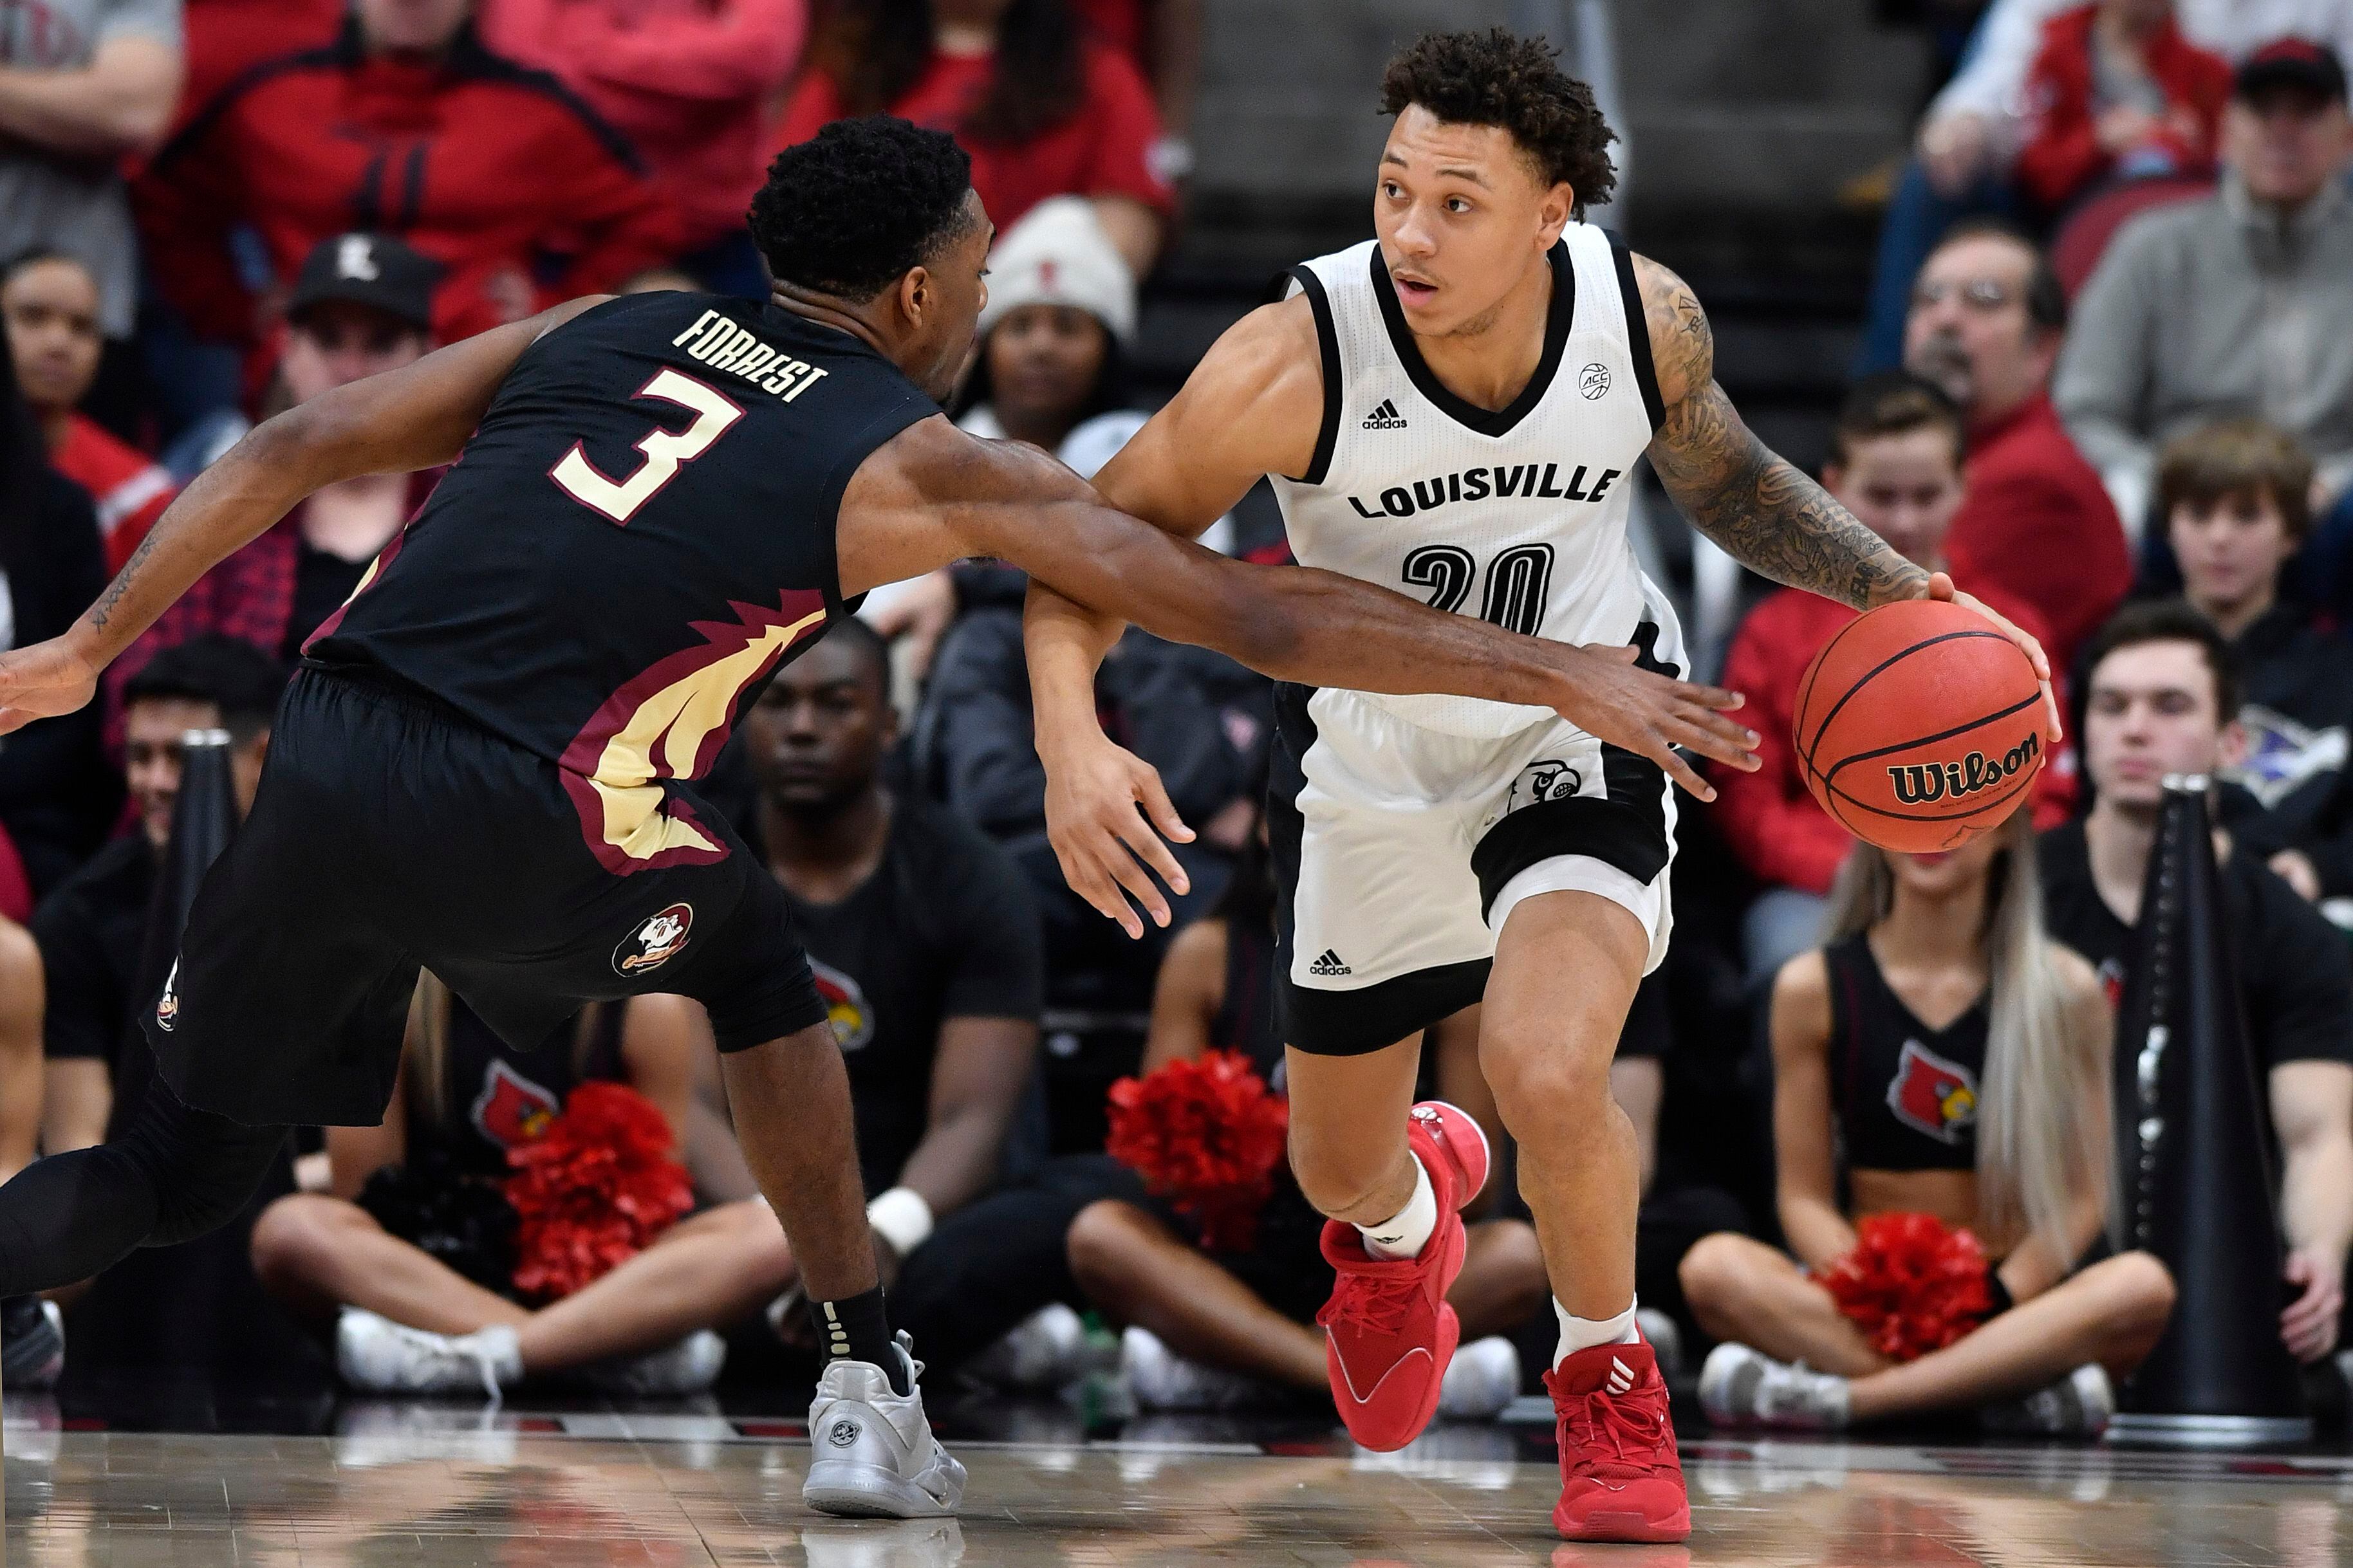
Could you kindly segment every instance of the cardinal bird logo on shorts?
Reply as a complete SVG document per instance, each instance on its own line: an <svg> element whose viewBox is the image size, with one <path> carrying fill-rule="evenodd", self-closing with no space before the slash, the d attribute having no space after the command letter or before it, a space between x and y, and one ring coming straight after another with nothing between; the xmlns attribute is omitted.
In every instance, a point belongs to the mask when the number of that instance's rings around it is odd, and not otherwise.
<svg viewBox="0 0 2353 1568"><path fill-rule="evenodd" d="M1895 1073L1886 1090L1886 1102L1896 1119L1947 1144L1957 1144L1973 1126L1978 1100L1978 1081L1969 1070L1934 1053L1915 1040L1907 1040L1902 1047Z"/></svg>
<svg viewBox="0 0 2353 1568"><path fill-rule="evenodd" d="M668 907L641 923L617 946L612 962L617 972L626 976L645 973L664 963L686 945L694 916L691 905L681 902Z"/></svg>
<svg viewBox="0 0 2353 1568"><path fill-rule="evenodd" d="M1582 790L1582 775L1578 770L1560 759L1542 759L1525 767L1514 780L1505 808L1507 813L1532 805L1576 798Z"/></svg>
<svg viewBox="0 0 2353 1568"><path fill-rule="evenodd" d="M828 1018L841 1050L855 1051L871 1042L875 1029L871 1006L856 979L828 965L812 959L810 964L818 994L827 1007Z"/></svg>
<svg viewBox="0 0 2353 1568"><path fill-rule="evenodd" d="M502 1146L510 1147L536 1139L561 1108L554 1093L517 1073L503 1060L494 1059L484 1078L484 1086L471 1106L471 1121L483 1136Z"/></svg>

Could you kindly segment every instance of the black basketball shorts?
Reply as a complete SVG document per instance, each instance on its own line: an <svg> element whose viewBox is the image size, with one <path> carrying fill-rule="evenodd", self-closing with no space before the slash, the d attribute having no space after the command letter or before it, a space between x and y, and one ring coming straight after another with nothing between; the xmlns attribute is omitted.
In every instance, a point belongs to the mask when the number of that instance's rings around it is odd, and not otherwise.
<svg viewBox="0 0 2353 1568"><path fill-rule="evenodd" d="M176 965L142 1020L163 1077L186 1103L248 1122L367 1126L381 1121L393 1087L418 969L430 969L513 1046L533 1047L586 1004L653 992L686 994L707 1007L722 1050L740 1049L827 1020L780 888L713 810L678 790L706 832L725 845L723 858L617 875L596 862L554 764L483 730L438 700L402 688L307 668L291 682L278 714L257 800L232 844L210 870L194 904Z"/></svg>

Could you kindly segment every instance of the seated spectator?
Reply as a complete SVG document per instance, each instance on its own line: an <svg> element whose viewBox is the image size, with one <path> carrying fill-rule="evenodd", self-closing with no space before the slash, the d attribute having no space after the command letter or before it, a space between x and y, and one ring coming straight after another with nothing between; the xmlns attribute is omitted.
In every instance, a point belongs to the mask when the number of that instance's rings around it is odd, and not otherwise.
<svg viewBox="0 0 2353 1568"><path fill-rule="evenodd" d="M913 1333L918 1349L955 1332L942 1319L975 1310L967 1282L976 1255L1001 1242L985 1230L949 1232L958 1214L996 1185L1008 1131L1035 1072L1042 962L1034 902L1009 857L969 826L931 803L885 788L881 769L898 729L887 695L887 650L875 632L849 619L779 674L741 721L747 760L761 791L756 835L785 892L828 1006L849 1077L860 1158L895 1321ZM797 1331L805 1314L773 1314L786 1329Z"/></svg>
<svg viewBox="0 0 2353 1568"><path fill-rule="evenodd" d="M107 586L105 551L90 497L47 463L42 429L19 393L7 332L0 332L0 648L24 647L66 632ZM93 704L75 713L39 720L9 735L0 750L0 912L20 921L31 912L26 884L36 898L57 887L104 838L121 800L121 784L107 764L101 748L101 716Z"/></svg>
<svg viewBox="0 0 2353 1568"><path fill-rule="evenodd" d="M370 476L322 488L267 531L216 566L169 607L109 673L118 682L161 649L206 632L234 636L290 664L318 627L354 592L375 558L421 505L438 477L437 473ZM438 267L399 240L378 235L353 234L324 239L307 257L290 300L280 380L286 401L299 405L339 386L413 363L432 348L431 300Z"/></svg>
<svg viewBox="0 0 2353 1568"><path fill-rule="evenodd" d="M1071 1273L1087 1297L1124 1330L1121 1372L1139 1405L1146 1408L1217 1408L1250 1403L1275 1386L1329 1400L1326 1348L1316 1317L1330 1295L1335 1273L1319 1247L1324 1220L1303 1197L1286 1168L1259 1217L1253 1246L1240 1251L1204 1248L1196 1227L1163 1205L1106 1197L1080 1212L1068 1236ZM1176 937L1159 975L1143 1072L1213 1049L1238 1052L1276 1090L1283 1086L1284 1052L1274 1014L1274 886L1261 835L1257 831L1217 908ZM1519 1392L1521 1364L1508 1333L1545 1309L1550 1294L1534 1228L1525 1219L1480 1219L1470 1226L1463 1269L1447 1295L1462 1320L1462 1342L1440 1385L1439 1415L1458 1419L1491 1419ZM1475 1010L1433 1030L1438 1096L1476 1110L1492 1143L1501 1148L1504 1130L1478 1068Z"/></svg>
<svg viewBox="0 0 2353 1568"><path fill-rule="evenodd" d="M1748 983L1759 987L1787 962L1820 942L1832 880L1855 840L1822 809L1808 787L1792 736L1799 684L1821 648L1857 616L1852 608L1800 590L1784 588L1757 604L1743 620L1727 652L1723 680L1747 699L1744 721L1761 734L1756 772L1720 771L1716 817L1726 842L1765 889L1743 919ZM1947 571L1946 536L1965 502L1961 414L1936 386L1905 372L1869 378L1853 388L1835 425L1821 480L1835 499L1911 562L1931 572ZM2042 615L1996 584L1963 575L1959 583L2033 636L2049 637ZM2073 795L2073 774L2063 752L2035 784L2035 809L2053 822L2063 819Z"/></svg>
<svg viewBox="0 0 2353 1568"><path fill-rule="evenodd" d="M2101 472L2125 516L2137 521L2148 503L2157 451L2176 436L2221 417L2253 415L2296 436L2319 461L2313 509L2319 515L2337 503L2353 475L2353 206L2343 180L2353 161L2353 120L2347 115L2345 71L2333 51L2294 39L2261 49L2240 67L2225 125L2225 175L2216 196L2142 216L2119 232L2076 301L2074 326L2059 363L2052 395L2071 434Z"/></svg>
<svg viewBox="0 0 2353 1568"><path fill-rule="evenodd" d="M2218 837L2224 914L2253 1047L2266 1078L2274 1146L2268 1166L2279 1173L2279 1213L2288 1249L2286 1277L2295 1297L2281 1314L2282 1341L2301 1360L2311 1361L2337 1348L2348 1244L2353 1242L2353 971L2343 937L2253 854L2237 852L2228 833ZM2085 656L2078 732L2094 804L2085 819L2043 835L2041 862L2051 934L2092 961L2114 997L2126 984L2167 774L2212 774L2241 700L2237 672L2222 634L2186 604L2162 601L2126 606L2097 637ZM2139 1041L2116 1040L2116 1071L2130 1072Z"/></svg>
<svg viewBox="0 0 2353 1568"><path fill-rule="evenodd" d="M97 378L102 347L96 278L81 261L58 253L34 253L0 270L0 321L4 319L21 392L43 430L50 466L90 493L96 505L110 574L120 570L177 491L174 482L159 465L77 410Z"/></svg>
<svg viewBox="0 0 2353 1568"><path fill-rule="evenodd" d="M246 74L160 151L138 186L142 226L153 252L172 258L156 280L201 338L252 345L269 334L269 304L240 278L228 237L241 224L255 231L276 280L290 280L321 241L353 227L392 231L449 269L434 300L433 328L447 342L521 318L567 297L609 288L676 250L676 216L623 138L549 78L522 70L482 47L469 20L470 0L360 0L332 46L282 56Z"/></svg>
<svg viewBox="0 0 2353 1568"><path fill-rule="evenodd" d="M1154 172L1172 186L1180 184L1192 171L1195 158L1189 139L1198 96L1203 52L1201 7L1198 0L1071 0L1072 10L1093 37L1126 56L1150 82L1164 130L1146 156Z"/></svg>
<svg viewBox="0 0 2353 1568"><path fill-rule="evenodd" d="M1114 245L1137 277L1149 272L1174 201L1171 185L1149 156L1162 131L1149 90L1128 58L1086 36L1063 0L844 0L812 49L811 62L786 108L772 144L780 149L807 140L832 120L880 111L953 132L973 158L973 182L994 223L1007 230L1046 197L1068 194L1091 199Z"/></svg>
<svg viewBox="0 0 2353 1568"><path fill-rule="evenodd" d="M1971 583L1999 585L2038 607L2050 634L2044 644L2055 668L2068 668L2077 647L2126 595L2132 576L2128 548L2114 506L2056 416L2046 392L2066 327L2066 302L2042 253L2020 233L1999 223L1957 225L1928 258L1915 285L1905 345L1905 367L1941 387L1965 412L1968 433L1966 499L1951 527L1949 547L1957 573Z"/></svg>
<svg viewBox="0 0 2353 1568"><path fill-rule="evenodd" d="M1830 944L1789 962L1775 981L1771 1020L1778 1210L1792 1257L1738 1234L1704 1238L1682 1263L1685 1296L1702 1328L1720 1341L1702 1373L1702 1402L1714 1424L1839 1430L1940 1412L1984 1411L1996 1426L2096 1436L2114 1408L2113 1386L2153 1349L2170 1314L2174 1289L2164 1267L2144 1252L2082 1261L2100 1238L2108 1202L2110 1012L2090 964L2045 938L2039 916L2033 828L2021 812L2000 827L1945 853L1912 857L1861 847L1841 873ZM1889 1213L1922 1213L1977 1236L1988 1258L1988 1315L1953 1344L1898 1363L1878 1351L1816 1277L1857 1247L1857 1221Z"/></svg>
<svg viewBox="0 0 2353 1568"><path fill-rule="evenodd" d="M2201 174L2212 166L2223 105L2231 90L2231 67L2222 58L2185 42L2175 22L2173 0L2100 0L2061 14L2044 25L2042 49L2029 73L2027 95L2034 119L2030 137L2018 160L2015 172L2027 195L2047 213L2061 213L2104 181Z"/></svg>
<svg viewBox="0 0 2353 1568"><path fill-rule="evenodd" d="M624 6L607 0L484 0L479 20L483 42L492 52L554 76L636 144L655 179L680 208L681 264L704 288L765 300L766 276L743 218L760 180L761 150L771 101L785 89L799 57L807 24L806 0L637 0Z"/></svg>
<svg viewBox="0 0 2353 1568"><path fill-rule="evenodd" d="M29 932L13 920L0 920L0 1181L32 1162L38 1141L43 1104L43 1071L41 1022L43 991L40 953ZM38 1297L22 1296L0 1300L0 1385L25 1391L52 1387L63 1370L62 1315L55 1304Z"/></svg>
<svg viewBox="0 0 2353 1568"><path fill-rule="evenodd" d="M441 1257L399 1231L439 1184L501 1182L512 1171L508 1156L584 1082L625 1082L659 1107L681 1140L698 1053L712 1049L700 1008L682 998L653 994L590 1006L533 1051L516 1051L429 974L421 978L396 1084L381 1127L330 1127L331 1194L289 1194L264 1210L251 1235L252 1266L269 1291L304 1318L334 1320L338 1369L347 1384L375 1392L498 1394L526 1380L570 1373L607 1392L674 1395L707 1390L724 1363L725 1346L711 1328L753 1314L781 1288L773 1216L758 1203L727 1205L684 1218L587 1286L534 1310L478 1256Z"/></svg>
<svg viewBox="0 0 2353 1568"><path fill-rule="evenodd" d="M2221 819L2237 838L2309 901L2353 893L2353 800L2347 797L2348 743L2353 732L2353 644L2316 626L2309 612L2282 601L2278 586L2290 561L2309 535L2312 463L2292 437L2258 421L2240 420L2207 427L2169 443L2159 465L2158 500L2172 556L2179 563L2187 598L2228 640L2243 683L2244 701L2219 776L2236 786L2222 796Z"/></svg>
<svg viewBox="0 0 2353 1568"><path fill-rule="evenodd" d="M183 79L180 0L52 0L41 5L12 5L0 15L0 259L38 251L73 256L99 280L100 329L109 339L130 337L138 293L138 247L118 166L124 156L143 151L163 136L174 112Z"/></svg>

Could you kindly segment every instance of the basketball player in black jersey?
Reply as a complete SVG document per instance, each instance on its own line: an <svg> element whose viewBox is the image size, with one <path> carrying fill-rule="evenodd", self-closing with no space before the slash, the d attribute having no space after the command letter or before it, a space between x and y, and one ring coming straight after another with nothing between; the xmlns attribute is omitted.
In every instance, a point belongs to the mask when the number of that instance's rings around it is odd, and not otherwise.
<svg viewBox="0 0 2353 1568"><path fill-rule="evenodd" d="M0 658L0 731L81 706L103 667L199 575L319 487L362 474L457 465L304 650L251 816L196 900L179 961L144 1020L163 1082L119 1142L39 1163L0 1192L0 1297L90 1276L133 1247L185 1240L236 1211L290 1123L375 1123L385 1111L417 970L428 968L513 1044L531 1047L586 1002L659 990L692 996L710 1012L749 1162L785 1226L830 1360L818 1391L807 1500L828 1511L911 1516L952 1511L964 1474L930 1437L908 1354L884 1321L840 1056L776 884L693 790L745 702L864 590L976 555L1002 557L1075 601L1219 649L1282 679L1400 691L1435 690L1615 715L1637 736L1749 766L1754 736L1722 713L1737 700L1319 573L1234 563L1103 507L1089 486L1036 450L965 437L938 408L972 342L991 230L952 138L881 117L841 123L777 158L750 217L776 283L766 303L680 293L575 302L313 400L267 423L188 488L112 585L66 637Z"/></svg>

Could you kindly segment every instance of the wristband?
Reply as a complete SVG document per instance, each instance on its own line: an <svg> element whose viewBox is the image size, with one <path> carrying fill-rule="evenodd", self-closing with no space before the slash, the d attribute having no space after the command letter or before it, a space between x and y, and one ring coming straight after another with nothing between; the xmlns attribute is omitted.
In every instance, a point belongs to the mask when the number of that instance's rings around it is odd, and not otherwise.
<svg viewBox="0 0 2353 1568"><path fill-rule="evenodd" d="M935 1223L929 1203L918 1193L903 1185L892 1188L871 1201L866 1209L871 1227L885 1240L901 1258L909 1255L931 1235Z"/></svg>

